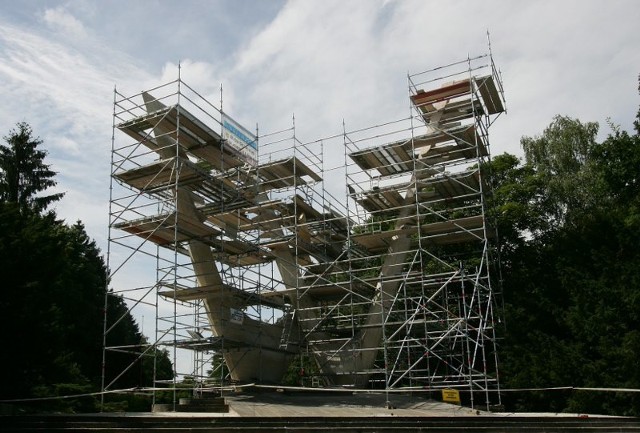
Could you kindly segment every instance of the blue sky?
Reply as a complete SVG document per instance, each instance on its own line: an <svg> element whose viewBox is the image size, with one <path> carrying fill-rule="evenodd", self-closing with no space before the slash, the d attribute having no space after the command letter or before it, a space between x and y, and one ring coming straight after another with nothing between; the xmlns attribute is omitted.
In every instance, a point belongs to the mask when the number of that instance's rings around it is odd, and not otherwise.
<svg viewBox="0 0 640 433"><path fill-rule="evenodd" d="M408 116L406 74L487 52L486 30L490 32L494 58L503 75L508 111L492 129L493 154L507 151L520 155L520 136L540 134L556 113L600 123L602 134L607 134L606 118L628 130L639 105L636 80L640 71L640 32L640 3L634 0L588 1L583 0L495 1L367 0L339 1L188 0L179 2L155 0L68 1L0 1L0 130L3 136L19 121L27 121L44 141L53 169L58 172L59 189L68 193L56 209L69 223L81 219L102 248L106 248L113 90L115 85L124 93L133 93L176 78L178 61L182 66L182 76L193 88L217 101L220 83L224 85L225 109L250 126L258 122L262 130L276 130L288 127L295 112L298 135L308 142L341 131L343 118L349 130Z"/></svg>

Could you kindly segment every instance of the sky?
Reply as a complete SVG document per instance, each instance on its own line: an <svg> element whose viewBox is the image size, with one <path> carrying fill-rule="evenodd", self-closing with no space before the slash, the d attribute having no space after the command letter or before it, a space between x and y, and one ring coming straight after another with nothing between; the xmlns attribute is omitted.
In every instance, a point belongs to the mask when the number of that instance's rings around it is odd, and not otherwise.
<svg viewBox="0 0 640 433"><path fill-rule="evenodd" d="M259 123L261 131L274 131L289 127L295 114L297 137L306 142L342 132L343 120L349 129L357 129L409 116L407 75L488 52L488 31L493 58L502 75L508 112L491 127L492 154L508 152L521 156L520 137L541 134L557 114L600 123L600 139L608 133L607 119L629 131L640 102L637 89L640 70L640 3L636 0L469 0L447 1L417 0L187 0L183 1L155 0L51 0L29 1L0 0L0 131L4 137L20 121L29 123L49 154L46 160L57 173L58 190L67 193L55 208L59 216L71 224L80 219L103 252L107 247L112 123L114 88L128 95L177 78L179 63L182 79L201 94L218 101L222 84L225 110L249 127Z"/></svg>
<svg viewBox="0 0 640 433"><path fill-rule="evenodd" d="M488 31L494 60L502 73L508 112L491 128L493 155L507 151L521 156L520 137L540 134L557 113L601 124L601 137L608 133L607 119L629 130L639 104L637 80L640 69L640 3L634 0L473 1L383 0L264 1L260 0L190 0L179 2L156 0L67 1L49 0L23 2L0 0L0 131L4 137L20 120L28 122L49 152L47 160L58 174L58 189L67 193L55 210L70 223L79 219L104 250L108 233L109 174L114 87L128 95L176 78L179 63L183 80L200 93L218 101L222 84L226 111L251 128L256 122L264 132L287 128L295 114L298 138L310 141L341 132L343 119L348 128L356 129L407 116L407 74L420 71L488 52Z"/></svg>

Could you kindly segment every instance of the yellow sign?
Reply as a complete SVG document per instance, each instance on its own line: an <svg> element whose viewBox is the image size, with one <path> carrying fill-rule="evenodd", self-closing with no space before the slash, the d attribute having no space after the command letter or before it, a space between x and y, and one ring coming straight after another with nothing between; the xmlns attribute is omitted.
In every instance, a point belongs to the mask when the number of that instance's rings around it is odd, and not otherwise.
<svg viewBox="0 0 640 433"><path fill-rule="evenodd" d="M442 398L443 402L446 402L459 404L461 403L459 391L454 389L442 389Z"/></svg>

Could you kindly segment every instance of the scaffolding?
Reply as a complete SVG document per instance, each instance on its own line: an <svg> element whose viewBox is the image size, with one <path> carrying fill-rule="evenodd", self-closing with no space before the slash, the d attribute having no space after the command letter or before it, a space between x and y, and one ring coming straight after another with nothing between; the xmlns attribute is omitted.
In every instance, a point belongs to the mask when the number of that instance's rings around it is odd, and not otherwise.
<svg viewBox="0 0 640 433"><path fill-rule="evenodd" d="M354 321L352 336L344 346L332 353L320 343L315 347L326 354L328 362L334 362L337 375L344 375L342 382L361 386L377 381L382 388L429 389L457 388L468 392L471 405L477 404L476 398L482 395L484 404L499 403L497 359L494 322L495 290L490 277L496 263L491 246L495 233L487 218L487 175L485 168L489 159L489 126L504 109L501 83L491 57L486 55L408 76L411 115L408 134L403 128L372 128L345 135L348 195L356 204L349 207L349 220L357 224L350 231L349 281L344 286L356 302L334 302L335 319L342 324L347 316ZM345 357L352 357L352 373L340 368ZM384 137L381 144L369 146L370 141Z"/></svg>
<svg viewBox="0 0 640 433"><path fill-rule="evenodd" d="M130 311L154 319L155 340L128 347L109 345L109 335L122 318L105 320L105 366L111 352L124 352L153 359L160 348L170 352L174 367L173 387L186 376L193 379L194 388L230 383L280 383L292 363L297 363L303 385L310 386L412 390L455 388L469 392L471 405L499 403L495 326L496 291L491 276L496 262L490 242L496 237L487 217L488 184L485 166L490 157L488 130L505 108L501 81L490 54L408 76L410 117L365 129L348 131L304 144L296 138L295 118L290 128L270 134L249 131L199 94L180 79L130 97L114 93L109 247L110 295L125 298ZM102 389L117 389L119 375L112 371ZM168 383L154 378L153 389Z"/></svg>

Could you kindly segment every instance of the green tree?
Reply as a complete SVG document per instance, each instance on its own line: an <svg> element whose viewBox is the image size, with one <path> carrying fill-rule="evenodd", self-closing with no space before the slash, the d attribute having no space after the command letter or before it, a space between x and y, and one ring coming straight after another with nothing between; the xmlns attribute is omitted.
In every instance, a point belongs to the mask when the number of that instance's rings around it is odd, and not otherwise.
<svg viewBox="0 0 640 433"><path fill-rule="evenodd" d="M599 127L597 123L589 122L584 124L578 120L563 116L555 116L551 124L544 130L542 135L534 137L523 137L520 142L525 154L526 165L532 169L536 175L542 178L545 192L539 196L537 204L551 224L562 225L570 219L573 212L584 210L588 207L593 205L593 198L591 189L593 180L590 168L590 155L596 144L596 138Z"/></svg>
<svg viewBox="0 0 640 433"><path fill-rule="evenodd" d="M605 388L640 388L640 291L640 253L637 247L640 243L640 139L637 132L632 135L615 128L603 143L596 142L597 125L557 116L541 136L522 139L526 157L524 163L511 155L500 155L491 162L494 185L495 214L502 240L506 333L500 351L503 385L509 388L539 388L565 386ZM536 411L568 411L630 415L639 415L639 396L610 393L550 391L507 395L513 409Z"/></svg>
<svg viewBox="0 0 640 433"><path fill-rule="evenodd" d="M55 185L54 174L44 162L45 151L37 149L42 140L31 138L31 129L23 123L5 139L10 146L1 146L0 209L0 327L3 333L3 348L0 352L0 368L5 374L0 391L0 400L25 399L87 393L99 391L102 377L102 350L104 307L107 282L107 268L98 246L87 234L82 224L67 225L57 219L54 211L43 212L49 204L61 198L62 194L35 196ZM140 332L123 299L109 296L107 314L113 324L116 318L122 318L109 337L109 344L123 346L149 345ZM118 371L107 370L107 381L114 379L126 365L136 364L116 382L122 388L153 385L154 364L146 357L139 360L132 354L117 354L113 364L123 368ZM94 398L84 398L75 400L48 400L28 408L42 410L96 410ZM157 377L172 378L171 366L167 352L158 350Z"/></svg>
<svg viewBox="0 0 640 433"><path fill-rule="evenodd" d="M0 298L0 317L4 340L8 350L1 351L0 364L7 374L2 387L2 397L7 398L24 398L47 395L56 395L64 384L73 384L90 389L100 376L101 342L101 321L106 269L95 243L89 240L82 225L67 226L55 220L54 214L21 213L17 207L3 203L0 207L0 273L3 279L3 292Z"/></svg>
<svg viewBox="0 0 640 433"><path fill-rule="evenodd" d="M42 143L41 138L34 138L31 127L26 122L21 122L16 125L16 129L11 130L8 136L4 137L6 144L0 144L0 201L14 203L22 210L29 209L39 212L43 211L52 203L61 199L64 193L60 193L45 195L38 194L56 185L54 178L55 174L44 161L47 152L38 148Z"/></svg>
<svg viewBox="0 0 640 433"><path fill-rule="evenodd" d="M502 248L512 250L522 244L530 236L537 236L549 230L549 222L544 213L538 205L543 199L545 193L544 178L529 165L523 165L521 160L512 154L505 153L493 158L489 166L484 169L489 173L492 185L492 194L490 198L490 217L494 220L502 242Z"/></svg>

